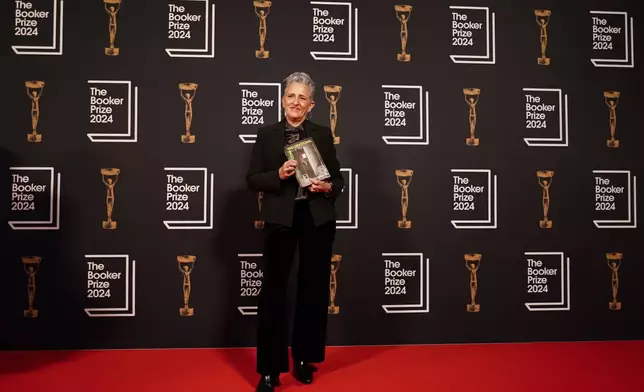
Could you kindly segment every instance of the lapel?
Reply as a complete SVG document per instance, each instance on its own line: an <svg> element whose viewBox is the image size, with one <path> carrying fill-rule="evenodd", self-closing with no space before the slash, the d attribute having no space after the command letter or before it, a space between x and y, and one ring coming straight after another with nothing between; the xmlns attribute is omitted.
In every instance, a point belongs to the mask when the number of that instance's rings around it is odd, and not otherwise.
<svg viewBox="0 0 644 392"><path fill-rule="evenodd" d="M281 166L286 159L286 156L284 152L285 141L285 137L284 133L286 120L283 117L282 120L273 126L273 129L271 133L270 144L268 151L275 151L273 165L279 165Z"/></svg>
<svg viewBox="0 0 644 392"><path fill-rule="evenodd" d="M320 134L318 131L318 127L313 123L308 120L304 120L303 126L306 132L307 137L311 137L320 150L321 146Z"/></svg>
<svg viewBox="0 0 644 392"><path fill-rule="evenodd" d="M325 132L326 130L322 127L313 123L307 121L309 129L307 133L314 141L321 157L323 161L327 161L329 158L327 154L329 148L327 140L327 135Z"/></svg>

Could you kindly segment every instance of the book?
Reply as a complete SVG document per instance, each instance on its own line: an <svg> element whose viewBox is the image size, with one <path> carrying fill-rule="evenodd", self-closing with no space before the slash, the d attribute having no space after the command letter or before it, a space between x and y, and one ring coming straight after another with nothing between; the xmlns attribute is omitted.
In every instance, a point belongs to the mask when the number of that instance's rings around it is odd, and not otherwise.
<svg viewBox="0 0 644 392"><path fill-rule="evenodd" d="M295 170L295 174L300 187L307 187L313 183L309 180L312 178L319 180L323 180L331 176L319 152L315 143L312 138L308 137L292 144L285 146L285 154L289 160L296 160L298 163Z"/></svg>

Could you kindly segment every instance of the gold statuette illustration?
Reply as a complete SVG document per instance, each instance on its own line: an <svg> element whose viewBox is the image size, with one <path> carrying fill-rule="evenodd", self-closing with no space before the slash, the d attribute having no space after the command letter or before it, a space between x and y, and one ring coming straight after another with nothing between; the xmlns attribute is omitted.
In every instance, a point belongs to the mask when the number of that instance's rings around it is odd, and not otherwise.
<svg viewBox="0 0 644 392"><path fill-rule="evenodd" d="M477 117L476 112L476 106L479 100L481 90L478 88L464 88L463 91L467 105L468 105L469 113L470 137L466 138L466 144L469 146L479 146L479 139L475 137L475 130Z"/></svg>
<svg viewBox="0 0 644 392"><path fill-rule="evenodd" d="M103 229L117 229L117 221L112 221L112 215L114 207L115 201L115 193L114 188L118 180L118 177L120 173L120 169L114 168L103 168L101 170L102 180L105 185L107 189L106 203L107 211L107 220L102 222Z"/></svg>
<svg viewBox="0 0 644 392"><path fill-rule="evenodd" d="M398 228L406 229L411 228L412 221L407 220L407 213L409 202L409 198L408 189L411 182L414 171L405 169L395 170L397 181L401 188L402 193L401 197L402 219L398 221Z"/></svg>
<svg viewBox="0 0 644 392"><path fill-rule="evenodd" d="M267 18L269 14L272 2L267 0L263 0L259 1L253 1L255 13L259 19L259 29L260 49L255 51L256 58L265 59L269 57L270 51L265 50L265 44L267 33Z"/></svg>
<svg viewBox="0 0 644 392"><path fill-rule="evenodd" d="M109 16L109 38L110 46L105 49L105 55L110 56L119 56L119 49L114 46L117 30L117 14L120 8L122 0L103 0L105 9Z"/></svg>
<svg viewBox="0 0 644 392"><path fill-rule="evenodd" d="M191 135L191 125L193 117L193 113L192 102L196 94L198 84L194 83L179 83L179 87L181 96L184 101L185 132L185 134L181 136L181 143L195 143L195 135Z"/></svg>
<svg viewBox="0 0 644 392"><path fill-rule="evenodd" d="M550 65L550 58L546 58L546 50L548 41L547 28L551 14L551 10L543 10L539 9L533 11L536 17L536 21L540 28L540 34L541 56L537 60L538 65Z"/></svg>
<svg viewBox="0 0 644 392"><path fill-rule="evenodd" d="M466 266L469 271L470 302L466 307L467 312L480 312L480 304L476 304L475 299L477 293L478 287L478 283L477 272L480 267L480 263L482 258L482 254L469 254L464 254L465 262Z"/></svg>
<svg viewBox="0 0 644 392"><path fill-rule="evenodd" d="M183 255L181 256L177 256L177 260L179 264L179 269L183 276L183 281L182 288L183 292L184 306L178 310L181 316L194 316L194 308L190 308L188 304L191 292L191 272L193 271L196 259L196 256L190 255Z"/></svg>
<svg viewBox="0 0 644 392"><path fill-rule="evenodd" d="M396 18L400 21L401 27L400 33L401 43L401 53L398 53L397 56L398 61L403 62L409 62L411 59L411 55L406 52L407 43L408 37L408 22L410 18L412 9L412 5L395 5L394 8L396 12Z"/></svg>
<svg viewBox="0 0 644 392"><path fill-rule="evenodd" d="M609 310L621 310L623 304L617 300L619 284L619 280L618 271L621 265L623 257L623 253L607 253L606 256L609 268L611 269L612 275L612 290L613 300L609 304Z"/></svg>
<svg viewBox="0 0 644 392"><path fill-rule="evenodd" d="M328 307L328 314L338 314L341 308L335 304L335 300L338 286L337 279L337 273L339 269L340 263L342 256L338 254L333 254L331 259L330 276L330 283L329 287L330 291L330 304Z"/></svg>
<svg viewBox="0 0 644 392"><path fill-rule="evenodd" d="M28 309L23 312L24 317L29 318L38 318L38 310L34 308L34 304L36 291L36 275L39 269L41 257L36 257L33 256L29 257L22 257L23 267L28 277Z"/></svg>
<svg viewBox="0 0 644 392"><path fill-rule="evenodd" d="M615 139L616 123L616 108L618 104L620 96L620 92L614 91L604 91L605 104L609 107L610 113L609 121L610 125L610 138L607 142L607 146L611 148L618 148L620 145L620 141Z"/></svg>
<svg viewBox="0 0 644 392"><path fill-rule="evenodd" d="M262 209L263 196L263 192L258 192L258 209L260 213ZM264 226L265 221L263 220L255 220L254 225L255 228L258 229L262 229Z"/></svg>
<svg viewBox="0 0 644 392"><path fill-rule="evenodd" d="M27 94L31 100L31 108L32 130L27 136L27 139L29 142L38 143L42 142L42 135L37 133L37 127L40 115L40 108L39 101L42 96L45 84L45 81L26 81L25 84L27 90Z"/></svg>
<svg viewBox="0 0 644 392"><path fill-rule="evenodd" d="M337 105L342 87L338 85L325 85L323 88L325 93L325 97L329 104L329 116L330 128L333 136L334 144L340 144L340 137L336 136L336 131L338 116Z"/></svg>
<svg viewBox="0 0 644 392"><path fill-rule="evenodd" d="M538 171L537 174L539 184L542 189L542 202L544 217L544 219L539 222L539 227L548 229L552 228L552 221L548 219L548 213L550 205L550 194L549 189L552 183L554 172L552 171Z"/></svg>

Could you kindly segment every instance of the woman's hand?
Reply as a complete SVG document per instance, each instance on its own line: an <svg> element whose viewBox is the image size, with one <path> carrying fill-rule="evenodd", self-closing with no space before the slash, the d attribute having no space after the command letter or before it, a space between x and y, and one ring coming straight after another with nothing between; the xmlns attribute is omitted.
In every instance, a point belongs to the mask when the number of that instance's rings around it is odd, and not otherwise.
<svg viewBox="0 0 644 392"><path fill-rule="evenodd" d="M310 180L312 184L310 187L310 191L313 192L329 192L331 189L331 184L325 181L321 181L316 179L311 178Z"/></svg>
<svg viewBox="0 0 644 392"><path fill-rule="evenodd" d="M297 165L297 161L295 160L288 160L278 169L279 177L282 181L287 179L294 174L295 174L295 168Z"/></svg>

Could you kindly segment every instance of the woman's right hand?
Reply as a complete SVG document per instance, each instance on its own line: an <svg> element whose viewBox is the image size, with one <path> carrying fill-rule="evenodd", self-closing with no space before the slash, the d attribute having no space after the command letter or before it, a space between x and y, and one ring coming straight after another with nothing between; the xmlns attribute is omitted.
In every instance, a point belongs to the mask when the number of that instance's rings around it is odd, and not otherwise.
<svg viewBox="0 0 644 392"><path fill-rule="evenodd" d="M297 161L295 160L288 160L282 165L278 171L279 173L279 177L281 180L285 180L292 176L295 172L295 168L297 165Z"/></svg>

